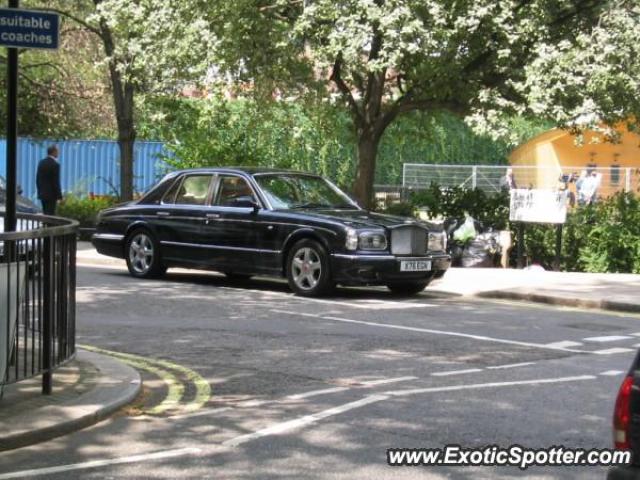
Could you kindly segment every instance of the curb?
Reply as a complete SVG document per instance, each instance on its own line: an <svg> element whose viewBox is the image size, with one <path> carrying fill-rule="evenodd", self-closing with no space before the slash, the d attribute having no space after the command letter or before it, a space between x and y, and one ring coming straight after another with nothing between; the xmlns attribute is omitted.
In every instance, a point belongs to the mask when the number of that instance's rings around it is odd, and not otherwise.
<svg viewBox="0 0 640 480"><path fill-rule="evenodd" d="M111 259L85 258L77 255L76 262L76 266L89 266L122 267L126 268L125 259L118 259L114 258L110 260Z"/></svg>
<svg viewBox="0 0 640 480"><path fill-rule="evenodd" d="M92 363L100 373L94 388L68 404L46 406L14 417L3 425L3 433L0 433L0 451L15 449L42 442L80 430L103 420L136 398L142 387L141 375L133 368L113 358L100 354L78 350L77 355L78 359Z"/></svg>
<svg viewBox="0 0 640 480"><path fill-rule="evenodd" d="M561 297L552 295L547 295L535 293L529 293L517 292L505 290L506 291L492 291L476 293L474 296L486 298L517 300L554 305L572 307L631 313L640 313L640 304L606 300L597 300L574 298Z"/></svg>

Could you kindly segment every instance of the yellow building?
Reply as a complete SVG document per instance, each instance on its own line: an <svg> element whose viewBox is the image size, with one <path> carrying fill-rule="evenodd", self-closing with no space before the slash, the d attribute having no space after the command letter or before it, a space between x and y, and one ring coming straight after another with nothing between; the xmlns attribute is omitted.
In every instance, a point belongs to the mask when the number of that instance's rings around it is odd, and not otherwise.
<svg viewBox="0 0 640 480"><path fill-rule="evenodd" d="M521 145L512 152L509 159L518 187L549 188L557 188L559 177L594 170L601 175L600 196L607 196L619 190L629 190L638 192L640 168L640 135L623 130L619 144L606 141L601 133L593 132L585 132L583 145L577 145L573 136L568 131L556 129L544 133Z"/></svg>

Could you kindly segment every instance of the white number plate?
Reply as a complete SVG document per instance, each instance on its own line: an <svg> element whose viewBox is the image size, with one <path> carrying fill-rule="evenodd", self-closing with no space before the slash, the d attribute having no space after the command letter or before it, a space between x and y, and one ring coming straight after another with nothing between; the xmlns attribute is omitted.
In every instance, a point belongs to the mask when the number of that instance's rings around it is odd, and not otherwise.
<svg viewBox="0 0 640 480"><path fill-rule="evenodd" d="M427 271L431 271L431 261L425 260L410 260L412 261L406 260L408 261L400 261L400 271L405 272Z"/></svg>

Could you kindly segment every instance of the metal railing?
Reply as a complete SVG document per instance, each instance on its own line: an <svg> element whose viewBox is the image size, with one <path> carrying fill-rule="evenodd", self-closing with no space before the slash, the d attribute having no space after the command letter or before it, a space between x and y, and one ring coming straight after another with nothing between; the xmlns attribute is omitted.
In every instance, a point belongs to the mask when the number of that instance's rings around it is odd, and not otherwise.
<svg viewBox="0 0 640 480"><path fill-rule="evenodd" d="M76 274L76 240L78 223L71 220L40 215L18 214L18 231L0 233L0 393L5 385L43 374L43 393L50 394L52 389L52 375L55 369L74 357L76 349L75 336Z"/></svg>
<svg viewBox="0 0 640 480"><path fill-rule="evenodd" d="M640 186L640 169L615 165L604 167L587 166L581 167L540 166L478 165L453 165L415 164L405 163L403 167L403 175L402 186L406 189L423 189L434 183L442 187L478 188L488 193L499 191L503 186L503 182L507 169L511 169L518 188L548 189L557 189L562 178L570 186L571 180L575 183L582 175L595 172L599 178L598 196L607 197L619 191L637 191Z"/></svg>

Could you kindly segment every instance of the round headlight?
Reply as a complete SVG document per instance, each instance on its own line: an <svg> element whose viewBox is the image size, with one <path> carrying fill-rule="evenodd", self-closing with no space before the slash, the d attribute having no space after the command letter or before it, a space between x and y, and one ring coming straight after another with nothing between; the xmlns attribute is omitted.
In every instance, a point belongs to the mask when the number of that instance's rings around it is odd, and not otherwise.
<svg viewBox="0 0 640 480"><path fill-rule="evenodd" d="M381 233L366 232L359 235L359 248L363 250L385 250L387 247L387 240L385 235Z"/></svg>

